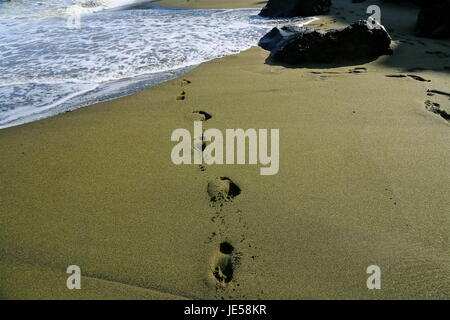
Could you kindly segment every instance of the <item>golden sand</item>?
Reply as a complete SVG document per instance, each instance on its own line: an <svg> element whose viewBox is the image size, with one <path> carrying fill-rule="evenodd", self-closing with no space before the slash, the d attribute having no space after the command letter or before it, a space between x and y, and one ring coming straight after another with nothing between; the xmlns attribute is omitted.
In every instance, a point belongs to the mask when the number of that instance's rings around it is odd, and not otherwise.
<svg viewBox="0 0 450 320"><path fill-rule="evenodd" d="M401 298L449 298L449 230L450 222L448 194L450 188L448 122L425 108L426 99L448 106L448 98L437 94L427 97L427 89L449 91L449 59L443 53L449 51L450 41L417 38L412 34L417 10L405 11L394 5L382 4L382 23L389 29L394 40L395 53L364 64L291 68L266 63L268 52L256 47L239 54L208 62L179 78L126 97L84 108L43 120L0 131L0 231L0 298L47 298L80 299L111 298L133 299L184 298L268 299ZM172 131L177 128L192 129L192 111L203 110L213 116L203 124L207 128L280 128L280 172L273 176L261 176L257 165L176 166L170 161ZM366 5L334 0L332 12L309 26L326 29L344 25L365 16ZM211 204L207 185L218 177L228 177L242 190L230 201ZM66 290L66 267L79 264L83 274L81 290ZM382 273L382 290L367 290L366 267L378 264ZM191 0L182 6L233 7L238 1ZM231 282L219 281L216 276L226 274L230 259L233 269ZM409 74L419 76L432 82L386 76ZM232 244L232 252L222 252L219 247L222 242ZM181 6L181 1L165 0L160 3ZM242 1L243 6L262 5L257 2ZM185 100L176 98L184 90Z"/></svg>

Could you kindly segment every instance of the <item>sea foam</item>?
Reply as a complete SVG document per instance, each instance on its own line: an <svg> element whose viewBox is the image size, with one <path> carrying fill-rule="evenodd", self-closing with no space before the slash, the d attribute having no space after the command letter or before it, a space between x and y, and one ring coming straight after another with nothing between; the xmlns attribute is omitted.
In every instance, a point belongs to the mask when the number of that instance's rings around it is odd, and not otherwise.
<svg viewBox="0 0 450 320"><path fill-rule="evenodd" d="M4 15L0 23L0 128L7 127L31 121L97 102L129 94L177 76L196 65L209 60L237 53L257 44L260 37L273 27L287 21L270 20L259 18L257 9L211 10L164 9L155 7L142 9L142 2L125 0L99 1L98 5L72 4L64 0L49 0L37 16L35 11L27 15L28 10L14 8L2 11ZM68 29L66 22L68 12L75 6L87 8L89 13L81 15L80 29ZM38 6L36 1L22 1L26 3ZM303 24L311 20L298 20L297 24Z"/></svg>

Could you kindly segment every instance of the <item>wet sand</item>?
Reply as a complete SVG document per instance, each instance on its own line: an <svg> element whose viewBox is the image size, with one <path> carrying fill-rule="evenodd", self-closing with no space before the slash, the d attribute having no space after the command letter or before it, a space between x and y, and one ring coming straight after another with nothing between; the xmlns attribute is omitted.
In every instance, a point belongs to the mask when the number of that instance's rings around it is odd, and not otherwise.
<svg viewBox="0 0 450 320"><path fill-rule="evenodd" d="M412 34L417 11L382 3L382 23L389 29L394 40L394 55L350 65L332 66L285 67L266 61L268 53L257 46L239 54L208 62L179 78L129 96L16 127L0 130L0 231L0 297L4 299L50 298L73 299L355 299L449 299L449 191L450 187L448 140L450 127L447 120L426 109L432 102L448 110L450 101L446 95L426 91L449 92L449 41L417 38ZM204 122L204 128L280 129L280 172L275 176L260 176L260 165L174 165L169 158L175 143L170 141L171 132L179 127L193 131L193 111L206 111L212 118ZM366 5L335 0L331 13L308 26L325 29L343 26L365 16ZM228 176L242 191L230 201L212 202L207 191L209 181ZM67 290L65 269L72 264L81 266L82 290ZM382 275L382 290L367 290L368 265L379 265ZM209 3L216 8L230 4L226 1L190 1L185 3L186 7ZM232 267L232 281L225 282L222 271ZM165 0L159 3L180 6L179 1ZM233 249L223 250L223 242L231 245Z"/></svg>

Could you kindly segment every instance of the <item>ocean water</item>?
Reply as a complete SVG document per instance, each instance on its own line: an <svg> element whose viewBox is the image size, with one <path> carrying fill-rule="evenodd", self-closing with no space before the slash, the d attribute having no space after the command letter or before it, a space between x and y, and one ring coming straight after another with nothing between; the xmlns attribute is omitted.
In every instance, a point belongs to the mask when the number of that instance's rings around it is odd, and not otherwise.
<svg viewBox="0 0 450 320"><path fill-rule="evenodd" d="M257 44L258 40L272 27L289 22L285 20L271 20L258 17L259 9L209 10L165 9L152 5L151 1L133 0L17 0L6 1L0 0L0 129L36 120L97 102L126 95L176 77L203 62L239 52ZM311 21L307 19L294 19L288 23L304 24Z"/></svg>

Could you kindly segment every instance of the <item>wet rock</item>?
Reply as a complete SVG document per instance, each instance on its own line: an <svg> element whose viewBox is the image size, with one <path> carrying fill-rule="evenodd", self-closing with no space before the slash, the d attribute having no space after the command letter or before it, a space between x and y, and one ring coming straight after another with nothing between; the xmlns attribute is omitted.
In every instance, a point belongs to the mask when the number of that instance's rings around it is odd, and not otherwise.
<svg viewBox="0 0 450 320"><path fill-rule="evenodd" d="M339 61L347 61L358 60L368 58L376 58L380 56L394 53L390 47L391 38L383 26L380 25L376 28L371 28L366 21L360 20L343 29L336 29L325 32L305 27L300 28L291 26L287 26L280 28L274 28L260 40L259 45L267 50L271 51L270 58L283 63L298 65L309 63L331 63Z"/></svg>
<svg viewBox="0 0 450 320"><path fill-rule="evenodd" d="M265 17L291 17L302 16L302 17L318 15L328 13L331 5L331 0L269 0L265 7L261 11L258 15Z"/></svg>

